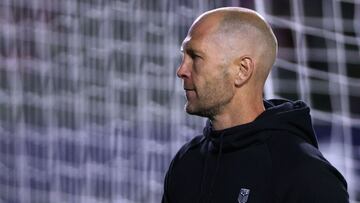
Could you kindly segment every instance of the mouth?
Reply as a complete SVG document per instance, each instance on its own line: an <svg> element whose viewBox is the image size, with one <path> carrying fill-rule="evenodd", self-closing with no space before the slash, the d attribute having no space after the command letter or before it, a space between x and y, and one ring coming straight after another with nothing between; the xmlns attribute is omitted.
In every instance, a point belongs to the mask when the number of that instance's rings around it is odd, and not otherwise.
<svg viewBox="0 0 360 203"><path fill-rule="evenodd" d="M182 88L186 91L194 91L196 89L186 88Z"/></svg>
<svg viewBox="0 0 360 203"><path fill-rule="evenodd" d="M186 97L188 101L192 99L190 98L193 98L194 97L196 93L194 89L184 88L185 94Z"/></svg>

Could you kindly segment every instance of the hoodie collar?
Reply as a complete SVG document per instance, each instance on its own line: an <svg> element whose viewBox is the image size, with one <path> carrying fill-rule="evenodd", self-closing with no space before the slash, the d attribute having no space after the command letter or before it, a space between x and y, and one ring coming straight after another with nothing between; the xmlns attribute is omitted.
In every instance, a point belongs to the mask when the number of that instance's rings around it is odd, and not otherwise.
<svg viewBox="0 0 360 203"><path fill-rule="evenodd" d="M222 143L222 151L225 152L243 148L250 145L263 142L268 137L269 131L287 131L300 137L316 147L318 146L315 134L312 126L309 107L303 101L295 101L295 102L279 99L272 100L264 100L264 105L266 110L262 113L252 122L236 126L221 130L214 130L210 120L208 120L204 129L203 128L203 133L206 139L210 141L210 152L218 152ZM220 139L222 135L223 139Z"/></svg>

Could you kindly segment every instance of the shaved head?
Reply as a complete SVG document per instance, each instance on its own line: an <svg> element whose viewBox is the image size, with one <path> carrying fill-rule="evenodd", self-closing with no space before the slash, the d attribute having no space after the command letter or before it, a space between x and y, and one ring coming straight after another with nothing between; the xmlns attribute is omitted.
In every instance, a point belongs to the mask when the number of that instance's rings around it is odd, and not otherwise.
<svg viewBox="0 0 360 203"><path fill-rule="evenodd" d="M248 55L253 59L257 68L253 76L264 86L265 81L276 58L277 52L277 40L271 28L261 15L254 11L249 9L237 7L225 7L208 11L204 13L195 20L189 32L206 22L211 22L212 26L207 32L211 32L213 36L221 41L227 57L226 60L232 60L243 55Z"/></svg>
<svg viewBox="0 0 360 203"><path fill-rule="evenodd" d="M214 122L213 123L216 128L222 128L236 124L249 122L256 118L257 115L264 111L263 98L263 90L266 79L275 60L277 51L277 41L272 30L264 18L254 11L248 9L236 7L225 7L205 12L195 20L181 46L181 50L183 54L182 62L177 70L177 74L182 80L187 100L185 107L186 113L207 117Z"/></svg>

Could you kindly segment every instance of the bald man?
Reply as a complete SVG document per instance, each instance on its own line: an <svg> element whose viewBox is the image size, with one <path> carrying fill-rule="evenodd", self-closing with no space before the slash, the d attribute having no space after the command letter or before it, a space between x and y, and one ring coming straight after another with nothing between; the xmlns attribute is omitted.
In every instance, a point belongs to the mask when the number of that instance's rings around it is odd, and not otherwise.
<svg viewBox="0 0 360 203"><path fill-rule="evenodd" d="M276 57L277 49L277 40L271 28L259 14L249 9L234 7L214 9L204 13L195 20L181 46L183 57L182 62L177 71L178 77L182 79L187 101L185 107L187 113L209 118L202 135L196 137L182 147L172 161L165 179L162 203L189 203L193 202L236 203L302 202L339 203L348 202L347 184L343 177L320 153L312 125L308 107L302 101L272 100L263 100L264 84Z"/></svg>

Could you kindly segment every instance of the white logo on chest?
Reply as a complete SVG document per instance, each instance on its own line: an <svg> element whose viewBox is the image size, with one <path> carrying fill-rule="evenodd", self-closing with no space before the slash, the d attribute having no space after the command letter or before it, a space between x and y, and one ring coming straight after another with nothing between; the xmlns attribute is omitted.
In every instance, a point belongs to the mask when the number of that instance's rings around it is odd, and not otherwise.
<svg viewBox="0 0 360 203"><path fill-rule="evenodd" d="M250 191L250 190L245 188L241 188L239 194L238 199L238 203L246 203L248 200L249 195Z"/></svg>

